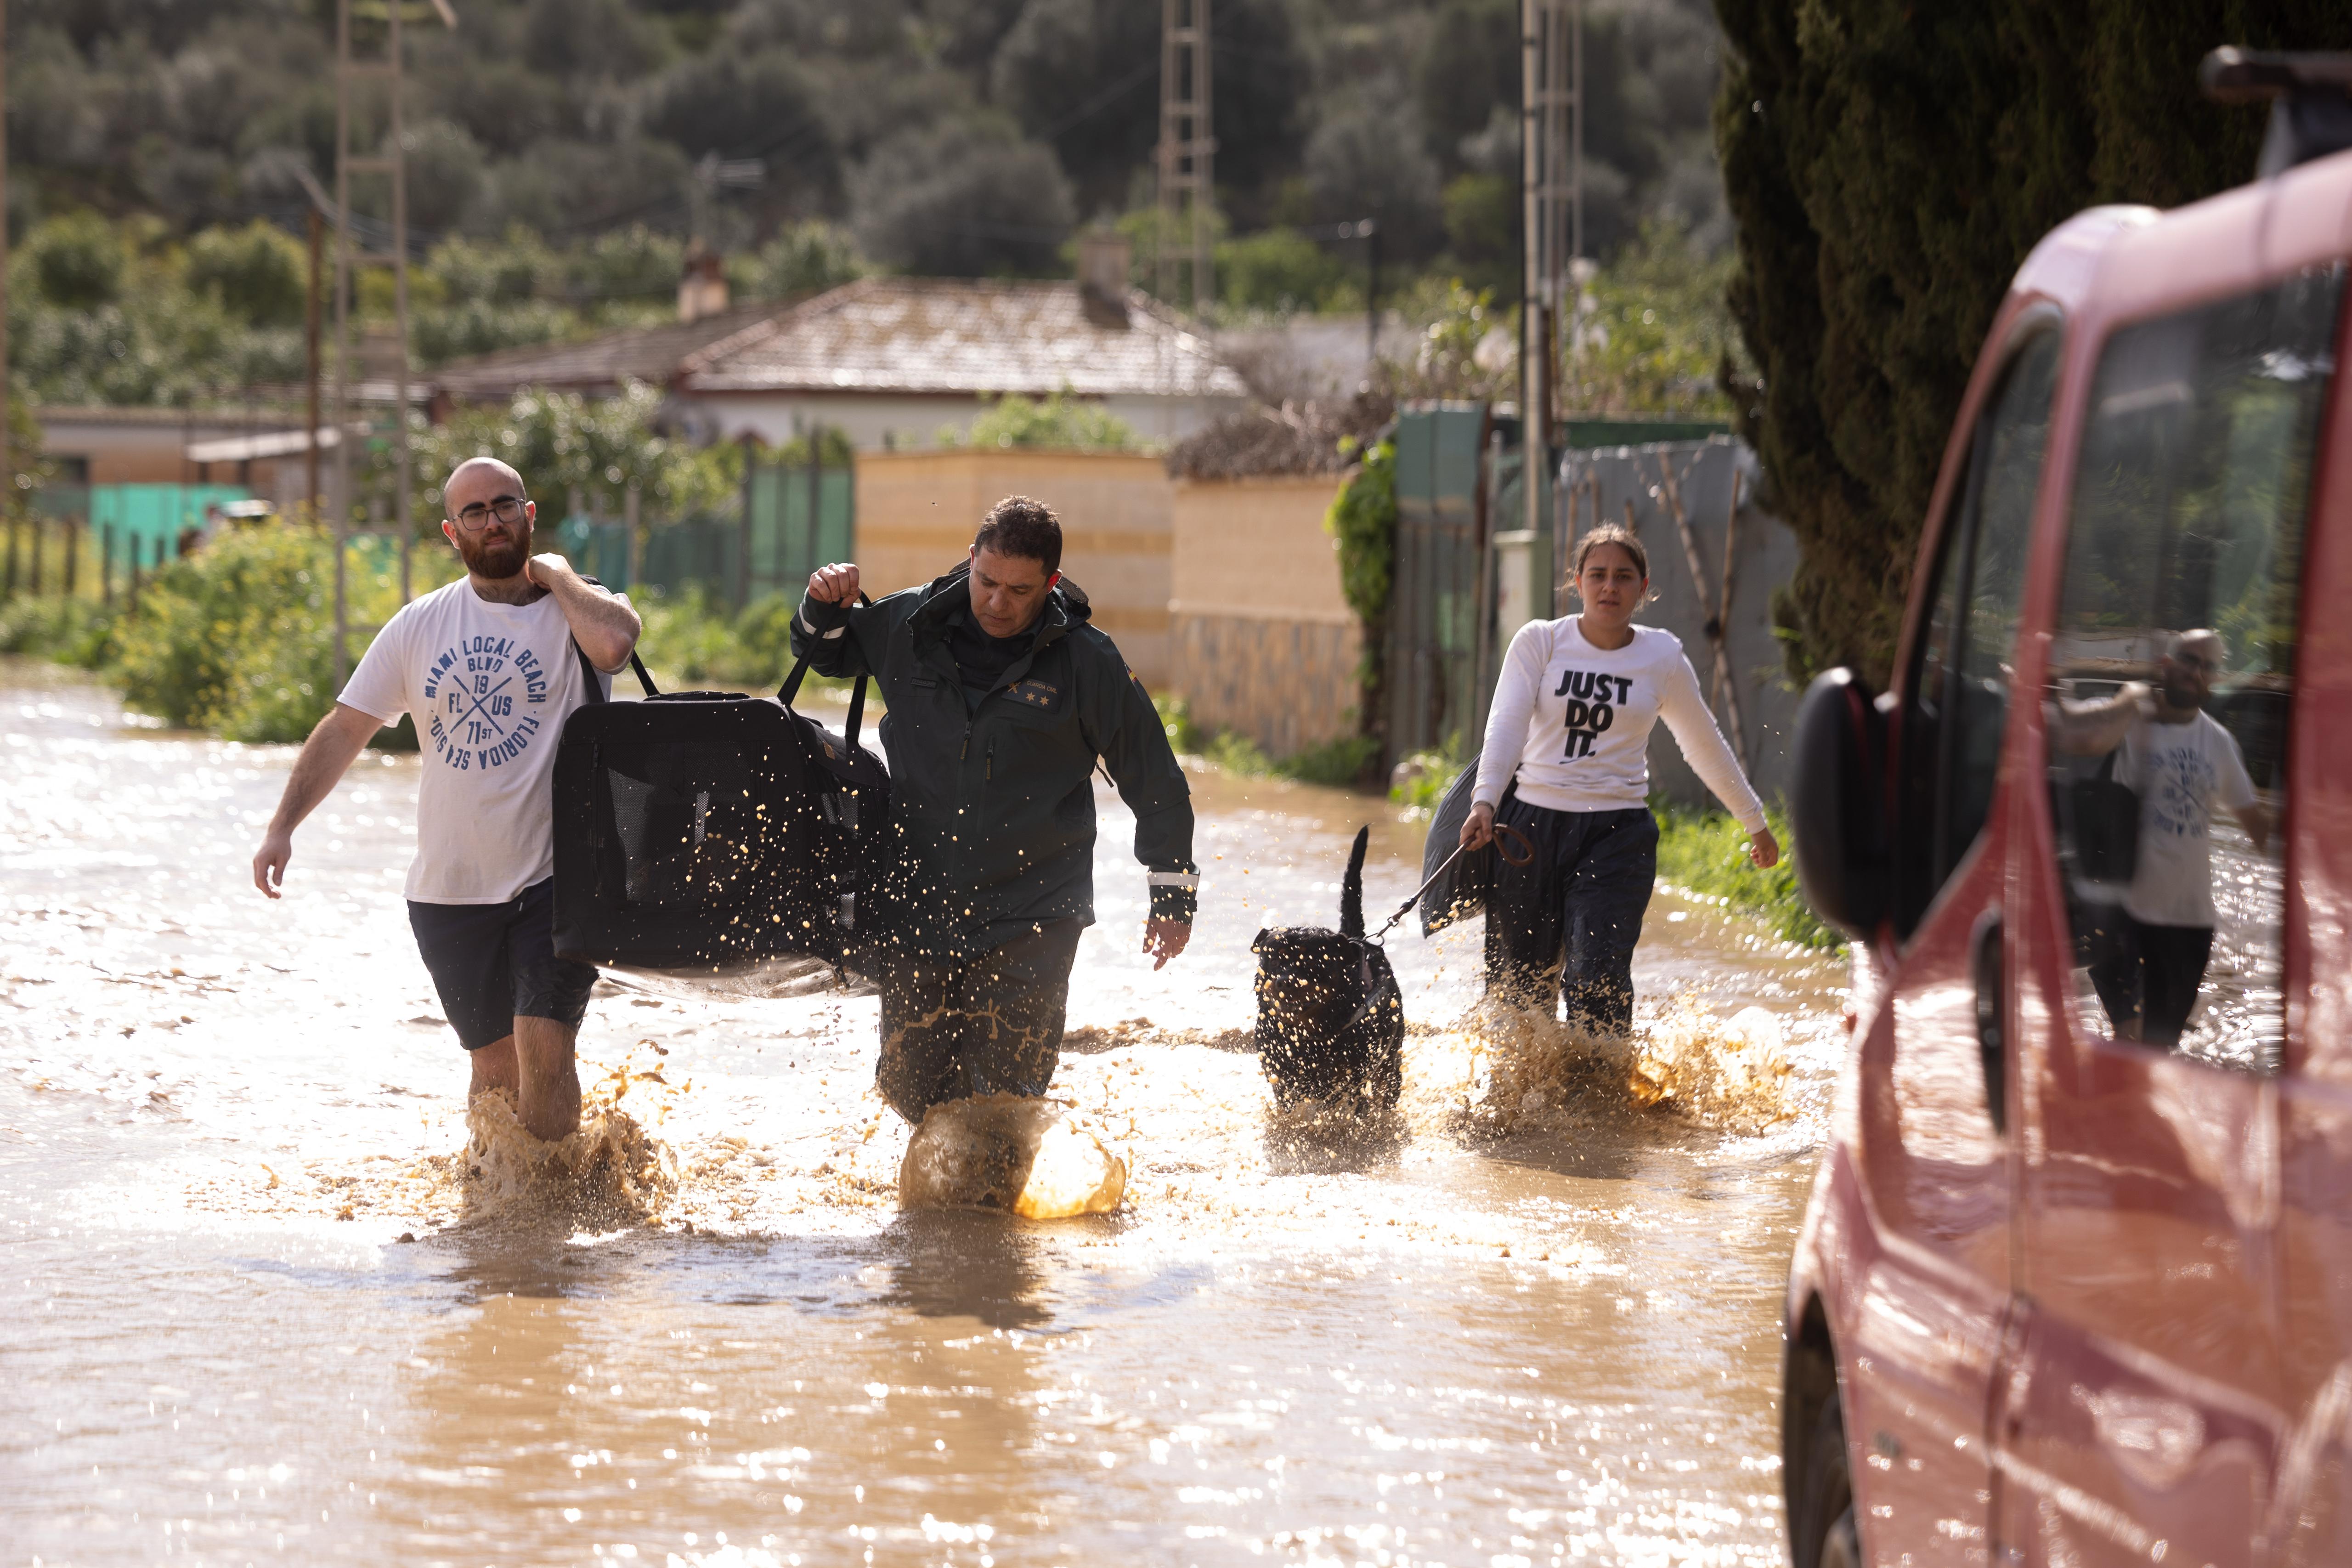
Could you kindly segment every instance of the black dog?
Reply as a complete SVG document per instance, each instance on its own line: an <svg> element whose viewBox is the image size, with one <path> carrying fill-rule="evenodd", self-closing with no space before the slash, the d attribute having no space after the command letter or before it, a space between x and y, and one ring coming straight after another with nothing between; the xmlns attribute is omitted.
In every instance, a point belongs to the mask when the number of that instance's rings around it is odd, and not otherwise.
<svg viewBox="0 0 2352 1568"><path fill-rule="evenodd" d="M1404 1019L1399 985L1381 946L1365 938L1361 873L1369 839L1368 826L1354 840L1342 890L1340 930L1294 928L1262 930L1252 945L1257 956L1255 1045L1279 1105L1286 1107L1307 1100L1338 1105L1360 1112L1392 1109L1400 1095Z"/></svg>

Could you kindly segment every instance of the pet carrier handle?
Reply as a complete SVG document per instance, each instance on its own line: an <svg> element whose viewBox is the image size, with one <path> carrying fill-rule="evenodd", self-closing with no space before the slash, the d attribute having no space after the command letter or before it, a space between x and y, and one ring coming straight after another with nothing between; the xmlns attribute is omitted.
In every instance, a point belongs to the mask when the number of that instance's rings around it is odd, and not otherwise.
<svg viewBox="0 0 2352 1568"><path fill-rule="evenodd" d="M1496 823L1493 827L1495 846L1505 860L1515 866L1524 866L1533 859L1533 846L1524 834L1508 825ZM1379 942L1415 907L1424 894L1446 873L1466 850L1466 847L1458 846L1434 871L1396 910L1371 940ZM1517 853L1512 852L1516 842Z"/></svg>
<svg viewBox="0 0 2352 1568"><path fill-rule="evenodd" d="M600 673L574 638L573 647L583 671L585 693L584 705L601 705L608 700L600 679ZM635 672L646 696L650 697L659 695L655 683L633 647L629 658L629 666Z"/></svg>
<svg viewBox="0 0 2352 1568"><path fill-rule="evenodd" d="M856 678L845 734L845 741L851 755L855 756L857 747L869 675L861 674ZM778 692L778 701L787 709L791 708L809 667L810 656L803 655L798 659ZM862 591L858 595L859 605L871 606L871 597Z"/></svg>

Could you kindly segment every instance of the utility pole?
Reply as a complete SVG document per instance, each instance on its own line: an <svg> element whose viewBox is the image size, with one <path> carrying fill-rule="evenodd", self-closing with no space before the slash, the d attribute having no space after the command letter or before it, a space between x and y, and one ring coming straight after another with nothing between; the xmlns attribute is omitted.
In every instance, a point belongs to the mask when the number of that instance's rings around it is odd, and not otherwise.
<svg viewBox="0 0 2352 1568"><path fill-rule="evenodd" d="M1523 271L1520 366L1524 514L1523 528L1540 538L1545 533L1544 481L1558 393L1556 349L1570 239L1580 251L1580 172L1570 156L1571 130L1580 133L1580 52L1572 41L1580 33L1581 0L1520 0L1522 61L1522 143Z"/></svg>
<svg viewBox="0 0 2352 1568"><path fill-rule="evenodd" d="M335 675L338 689L352 667L348 637L359 629L349 619L348 545L356 537L393 537L399 550L402 599L405 603L412 588L411 453L408 437L409 347L408 247L403 92L403 0L390 0L383 7L385 39L383 56L365 59L354 54L352 32L354 0L337 0L334 323L335 342L334 425L338 434L333 495ZM351 313L354 267L389 265L394 279L395 348L390 437L394 472L391 528L353 529L351 487L352 377ZM386 175L391 189L389 246L382 251L353 250L351 179L354 174ZM383 81L389 127L386 153L362 154L352 151L352 99L355 84L369 79ZM433 0L434 8L446 26L457 26L448 0Z"/></svg>
<svg viewBox="0 0 2352 1568"><path fill-rule="evenodd" d="M1159 222L1155 257L1157 293L1163 302L1175 305L1177 272L1189 260L1190 304L1194 316L1204 315L1213 300L1213 160L1215 144L1212 125L1211 0L1163 0L1163 42L1159 177ZM1190 257L1184 258L1175 243L1179 226L1190 218Z"/></svg>

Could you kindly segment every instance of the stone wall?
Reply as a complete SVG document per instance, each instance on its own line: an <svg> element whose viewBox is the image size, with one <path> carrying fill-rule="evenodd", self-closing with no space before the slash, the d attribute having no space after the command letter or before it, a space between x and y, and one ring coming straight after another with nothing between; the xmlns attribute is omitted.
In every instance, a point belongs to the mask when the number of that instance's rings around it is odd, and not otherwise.
<svg viewBox="0 0 2352 1568"><path fill-rule="evenodd" d="M1175 480L1171 600L1172 689L1187 700L1195 721L1211 730L1237 731L1278 758L1355 732L1360 632L1341 595L1338 560L1322 519L1341 481L1324 475L1210 481Z"/></svg>

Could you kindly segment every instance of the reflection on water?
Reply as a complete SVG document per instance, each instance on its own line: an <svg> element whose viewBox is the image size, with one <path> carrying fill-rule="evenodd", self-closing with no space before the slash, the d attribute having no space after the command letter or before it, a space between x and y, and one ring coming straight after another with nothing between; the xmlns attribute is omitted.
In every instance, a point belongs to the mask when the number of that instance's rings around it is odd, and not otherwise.
<svg viewBox="0 0 2352 1568"><path fill-rule="evenodd" d="M1370 902L1393 906L1412 886L1420 829L1357 797L1202 774L1203 913L1192 953L1158 975L1134 948L1144 894L1116 802L1104 799L1101 921L1082 947L1059 1095L1120 1149L1131 1176L1118 1213L1056 1223L896 1207L906 1130L870 1090L875 999L771 984L716 995L655 976L610 976L582 1037L593 1126L564 1158L597 1176L586 1206L487 1110L467 1123L462 1061L414 952L400 900L416 775L413 758L365 761L300 836L283 906L254 896L244 868L292 754L131 728L94 688L19 665L0 680L0 738L15 788L0 841L7 946L0 963L0 1533L20 1559L566 1563L1778 1562L1778 1306L1836 1045L1836 970L1783 952L1705 905L1659 896L1638 967L1645 1029L1633 1060L1599 1055L1540 1024L1474 1015L1476 926L1393 947L1412 1028L1401 1113L1370 1128L1276 1114L1247 1044L1253 934L1263 921L1328 921L1353 827L1377 813Z"/></svg>

